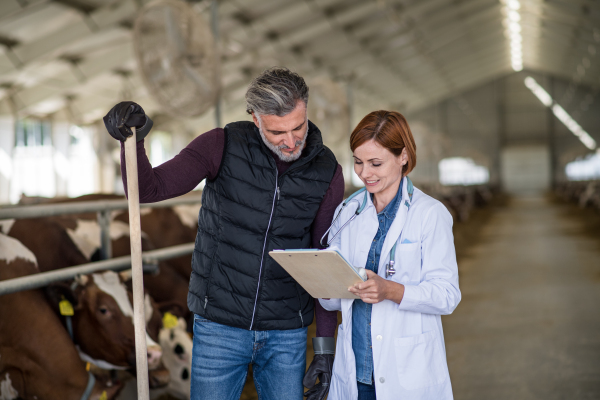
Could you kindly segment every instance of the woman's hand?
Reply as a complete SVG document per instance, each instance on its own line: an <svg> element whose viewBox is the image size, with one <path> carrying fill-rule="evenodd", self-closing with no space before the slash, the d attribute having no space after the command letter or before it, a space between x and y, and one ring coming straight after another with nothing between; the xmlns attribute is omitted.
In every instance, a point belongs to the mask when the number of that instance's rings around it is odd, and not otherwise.
<svg viewBox="0 0 600 400"><path fill-rule="evenodd" d="M366 270L368 280L357 284L347 289L352 293L358 296L366 303L375 304L387 299L387 300L391 300L399 304L403 298L404 290L404 285L393 282L382 278L370 270Z"/></svg>

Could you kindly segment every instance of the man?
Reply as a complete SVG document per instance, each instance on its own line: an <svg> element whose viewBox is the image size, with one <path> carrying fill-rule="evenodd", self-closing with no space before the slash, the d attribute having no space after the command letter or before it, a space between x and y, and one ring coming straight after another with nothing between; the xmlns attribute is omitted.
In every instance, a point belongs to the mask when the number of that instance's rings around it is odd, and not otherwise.
<svg viewBox="0 0 600 400"><path fill-rule="evenodd" d="M203 193L188 296L188 306L194 314L194 340L191 384L192 399L239 399L250 363L253 367L254 382L260 399L302 399L307 327L312 321L316 309L317 337L314 343L316 356L306 375L306 386L311 388L309 399L321 400L327 392L333 357L333 336L337 320L336 314L327 312L270 257L269 250L316 247L331 222L335 208L342 200L344 188L342 171L332 152L323 145L320 130L307 119L308 89L303 78L285 68L272 68L264 72L251 83L246 94L247 110L254 121L235 122L200 135L174 158L158 167L152 168L145 154L143 139L152 127L152 122L137 103L127 102L119 103L103 118L110 135L122 141L131 134L130 126L137 126L137 148L140 202L154 202L178 196L190 191L203 179L208 179ZM126 186L124 152L122 146L122 176ZM317 376L321 383L315 386Z"/></svg>

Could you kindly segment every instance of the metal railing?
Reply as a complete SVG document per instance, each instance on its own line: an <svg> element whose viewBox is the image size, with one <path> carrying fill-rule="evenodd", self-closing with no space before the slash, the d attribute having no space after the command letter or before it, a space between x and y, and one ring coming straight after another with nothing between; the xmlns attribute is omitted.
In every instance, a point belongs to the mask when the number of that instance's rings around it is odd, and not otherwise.
<svg viewBox="0 0 600 400"><path fill-rule="evenodd" d="M38 288L57 281L72 279L77 276L108 270L120 271L130 268L131 262L131 256L125 256L111 259L110 218L111 211L128 209L127 199L118 199L116 200L107 200L72 202L4 207L0 208L0 220L7 219L24 219L96 212L101 231L101 238L100 261L75 266L7 280L0 281L0 295ZM157 268L156 262L193 253L194 243L190 243L144 252L142 254L145 272L151 272ZM202 197L194 195L154 203L140 204L140 208L161 208L200 203Z"/></svg>
<svg viewBox="0 0 600 400"><path fill-rule="evenodd" d="M131 256L123 256L112 259L94 262L26 276L0 281L0 295L3 295L25 290L36 289L57 281L68 280L80 275L84 275L106 270L121 271L131 268ZM144 252L142 256L144 267L144 272L149 273L156 271L157 267L157 262L163 260L188 254L192 252L194 248L194 243L190 243L161 249Z"/></svg>
<svg viewBox="0 0 600 400"><path fill-rule="evenodd" d="M5 219L19 219L45 217L70 214L75 214L91 212L111 212L109 211L128 209L127 199L117 199L115 200L108 200L88 201L31 205L4 207L0 208L0 220ZM187 204L197 204L201 202L200 196L193 195L181 198L171 199L155 203L140 204L140 208L161 208Z"/></svg>

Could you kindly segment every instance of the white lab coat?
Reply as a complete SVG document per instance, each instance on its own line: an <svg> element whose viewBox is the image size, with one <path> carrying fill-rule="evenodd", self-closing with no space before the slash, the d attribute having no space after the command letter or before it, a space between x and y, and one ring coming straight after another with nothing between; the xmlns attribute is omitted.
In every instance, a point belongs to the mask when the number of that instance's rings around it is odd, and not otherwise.
<svg viewBox="0 0 600 400"><path fill-rule="evenodd" d="M404 177L401 205L384 241L377 274L384 279L391 249L396 242L395 266L396 272L390 279L405 286L404 298L399 305L387 299L372 306L371 332L374 367L374 380L378 400L400 399L405 400L422 399L441 400L453 398L446 358L441 316L452 313L461 299L452 230L452 217L441 203L415 188L412 202L407 193L407 179ZM337 310L342 312L343 322L339 327L329 400L356 400L358 395L357 389L355 357L352 349L352 299L319 299L322 306L329 311ZM355 267L365 267L372 241L378 229L377 213L369 195L368 203L361 214L342 230L332 243L330 249L336 249ZM357 202L353 201L343 211L332 227L330 237L355 213ZM356 198L362 203L364 197L361 193Z"/></svg>

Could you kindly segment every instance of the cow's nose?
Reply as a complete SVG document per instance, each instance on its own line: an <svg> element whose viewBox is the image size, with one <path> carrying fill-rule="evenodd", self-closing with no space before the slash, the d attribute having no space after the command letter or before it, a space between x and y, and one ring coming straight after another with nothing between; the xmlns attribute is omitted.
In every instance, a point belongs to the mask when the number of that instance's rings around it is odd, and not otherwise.
<svg viewBox="0 0 600 400"><path fill-rule="evenodd" d="M158 367L160 363L162 355L162 349L158 346L148 346L147 351L148 367L149 369L153 369Z"/></svg>
<svg viewBox="0 0 600 400"><path fill-rule="evenodd" d="M174 349L175 354L180 355L184 353L184 348L179 344L177 344Z"/></svg>

